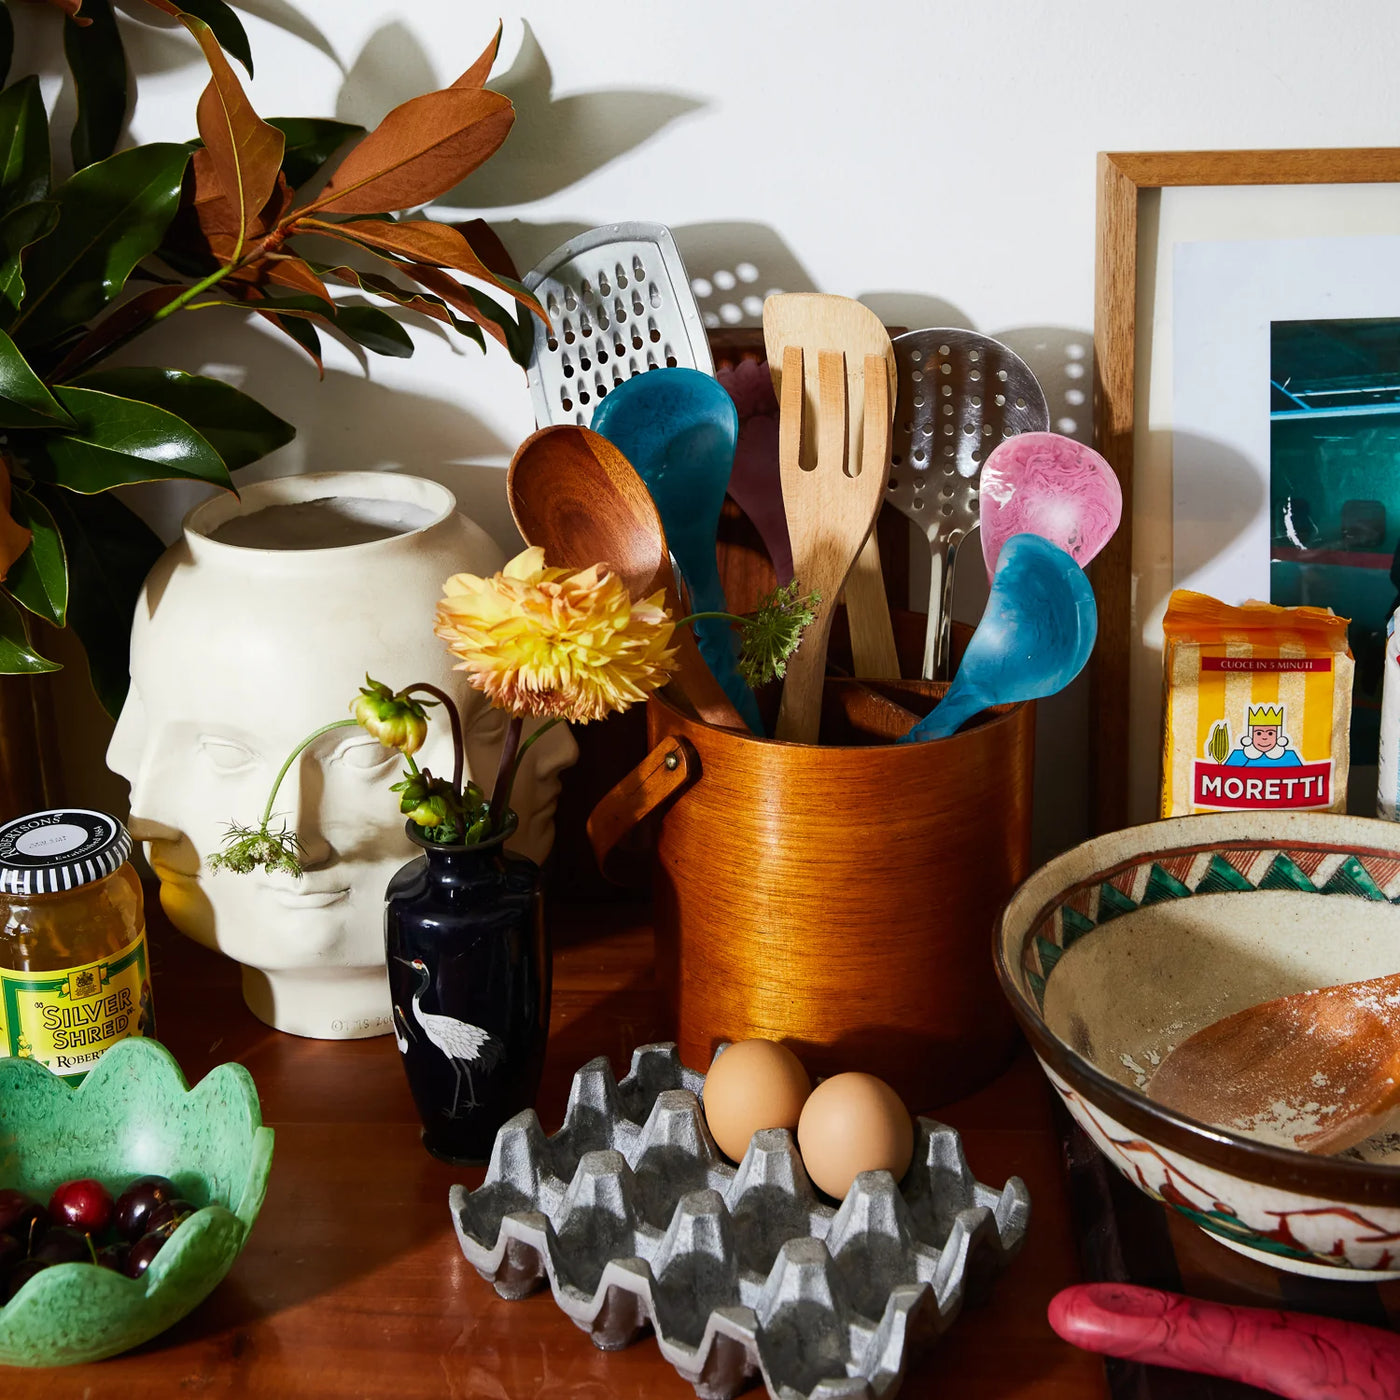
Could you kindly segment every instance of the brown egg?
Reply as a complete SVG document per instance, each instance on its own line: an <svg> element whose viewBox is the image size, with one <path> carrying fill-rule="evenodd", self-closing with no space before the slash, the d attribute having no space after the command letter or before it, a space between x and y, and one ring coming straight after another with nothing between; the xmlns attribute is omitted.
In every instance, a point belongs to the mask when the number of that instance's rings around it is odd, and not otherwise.
<svg viewBox="0 0 1400 1400"><path fill-rule="evenodd" d="M898 1182L909 1167L913 1152L913 1126L908 1112L894 1090L882 1080L866 1073L848 1072L824 1080L811 1094L801 1112L797 1135L798 1144L809 1177L825 1194L843 1199L856 1176L863 1171L887 1169Z"/></svg>
<svg viewBox="0 0 1400 1400"><path fill-rule="evenodd" d="M736 1162L742 1159L754 1131L772 1128L795 1129L812 1088L809 1076L795 1055L783 1045L762 1038L733 1043L718 1056L707 1075L703 1091L703 1106L708 1127L721 1151Z"/></svg>

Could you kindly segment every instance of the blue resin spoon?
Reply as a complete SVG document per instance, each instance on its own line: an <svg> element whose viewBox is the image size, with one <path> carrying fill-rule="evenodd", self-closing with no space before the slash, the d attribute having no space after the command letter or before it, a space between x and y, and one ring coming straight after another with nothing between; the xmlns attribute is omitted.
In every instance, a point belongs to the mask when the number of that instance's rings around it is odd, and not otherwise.
<svg viewBox="0 0 1400 1400"><path fill-rule="evenodd" d="M594 411L591 428L617 446L643 480L658 510L669 547L689 592L692 612L728 612L715 557L720 514L733 465L738 433L738 414L730 394L711 376L690 368L676 367L646 371L614 387ZM730 624L722 619L701 619L694 624L699 650L730 701L756 735L764 732L753 693L737 671L735 638Z"/></svg>
<svg viewBox="0 0 1400 1400"><path fill-rule="evenodd" d="M1097 613L1093 592L1080 566L1067 552L1036 534L1023 533L1009 537L1001 548L985 610L945 696L925 719L898 742L934 740L951 736L969 718L996 705L1046 697L1060 691L1078 675L1087 661L1096 637Z"/></svg>

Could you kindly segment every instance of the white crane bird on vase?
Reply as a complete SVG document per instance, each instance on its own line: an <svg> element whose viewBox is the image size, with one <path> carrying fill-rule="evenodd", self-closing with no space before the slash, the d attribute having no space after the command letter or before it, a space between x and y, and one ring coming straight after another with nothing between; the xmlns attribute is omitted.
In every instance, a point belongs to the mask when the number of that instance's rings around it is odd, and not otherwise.
<svg viewBox="0 0 1400 1400"><path fill-rule="evenodd" d="M496 1038L483 1029L447 1016L422 1011L421 997L431 983L432 975L426 964L419 958L408 960L400 958L399 962L417 971L420 981L411 998L412 1013L429 1041L448 1059L456 1077L453 1105L448 1117L457 1117L462 1081L465 1075L469 1097L468 1108L478 1107L471 1073L473 1065L488 1074L503 1058L504 1048Z"/></svg>

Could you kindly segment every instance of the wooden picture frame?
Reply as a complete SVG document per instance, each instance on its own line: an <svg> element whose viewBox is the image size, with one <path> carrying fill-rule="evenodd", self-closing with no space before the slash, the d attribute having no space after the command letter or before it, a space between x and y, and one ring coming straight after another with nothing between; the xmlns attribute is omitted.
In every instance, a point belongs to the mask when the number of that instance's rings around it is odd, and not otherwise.
<svg viewBox="0 0 1400 1400"><path fill-rule="evenodd" d="M1123 493L1123 525L1090 569L1099 606L1099 635L1091 672L1092 725L1091 816L1094 831L1122 828L1129 821L1130 675L1133 641L1133 512L1135 399L1147 369L1139 350L1139 214L1144 195L1170 187L1400 184L1400 148L1340 148L1279 150L1099 153L1097 176L1093 406L1094 444L1118 473Z"/></svg>

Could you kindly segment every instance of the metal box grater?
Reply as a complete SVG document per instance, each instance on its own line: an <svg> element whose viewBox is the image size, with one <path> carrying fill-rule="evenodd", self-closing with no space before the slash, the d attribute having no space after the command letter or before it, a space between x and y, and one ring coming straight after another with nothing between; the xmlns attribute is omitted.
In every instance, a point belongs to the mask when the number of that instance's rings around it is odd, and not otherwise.
<svg viewBox="0 0 1400 1400"><path fill-rule="evenodd" d="M609 390L634 375L653 368L681 366L714 373L707 335L671 232L661 224L626 222L595 228L564 243L524 278L524 286L538 297L551 320L548 329L535 317L535 343L528 375L537 424L590 424L594 407Z"/></svg>

